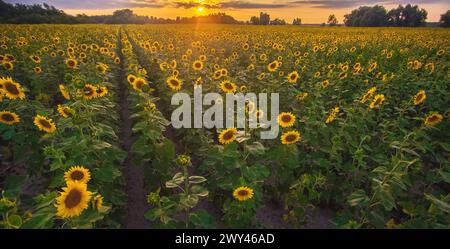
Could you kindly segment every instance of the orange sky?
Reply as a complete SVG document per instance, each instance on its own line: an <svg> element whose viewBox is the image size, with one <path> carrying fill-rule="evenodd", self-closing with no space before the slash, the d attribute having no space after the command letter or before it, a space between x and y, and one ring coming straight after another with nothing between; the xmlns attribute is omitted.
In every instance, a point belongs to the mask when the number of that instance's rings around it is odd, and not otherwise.
<svg viewBox="0 0 450 249"><path fill-rule="evenodd" d="M204 15L210 13L224 12L234 17L239 20L249 20L251 16L258 15L260 11L268 12L272 18L282 18L291 23L294 18L300 17L304 23L324 23L330 14L335 14L342 24L344 15L361 5L367 5L372 6L376 4L381 4L388 10L395 7L400 3L404 4L409 3L417 4L428 11L428 17L427 21L432 22L438 21L441 14L450 9L450 0L429 0L425 1L409 0L402 0L398 1L388 0L364 0L360 1L352 0L96 0L77 0L73 1L65 0L26 0L24 1L6 0L6 2L19 3L37 3L46 2L49 4L62 9L67 13L72 14L77 14L84 13L90 15L110 14L115 10L123 8L129 8L139 15L145 15L166 18L174 18L178 16L183 16ZM199 6L203 6L203 11L198 11Z"/></svg>

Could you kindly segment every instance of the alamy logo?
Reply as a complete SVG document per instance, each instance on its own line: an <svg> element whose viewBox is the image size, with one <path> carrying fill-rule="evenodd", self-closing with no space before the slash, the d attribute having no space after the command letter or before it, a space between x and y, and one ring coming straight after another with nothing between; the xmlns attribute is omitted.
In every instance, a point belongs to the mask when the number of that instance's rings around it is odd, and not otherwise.
<svg viewBox="0 0 450 249"><path fill-rule="evenodd" d="M172 113L171 120L172 126L177 129L184 128L218 128L216 129L231 128L243 129L247 128L256 129L261 129L261 139L273 139L277 138L279 130L277 119L279 112L279 93L270 93L270 109L268 102L268 93L262 93L257 94L253 93L248 93L226 94L225 101L220 93L208 93L204 95L201 86L194 87L194 96L192 101L190 94L184 93L177 93L172 96L171 105L181 105Z"/></svg>

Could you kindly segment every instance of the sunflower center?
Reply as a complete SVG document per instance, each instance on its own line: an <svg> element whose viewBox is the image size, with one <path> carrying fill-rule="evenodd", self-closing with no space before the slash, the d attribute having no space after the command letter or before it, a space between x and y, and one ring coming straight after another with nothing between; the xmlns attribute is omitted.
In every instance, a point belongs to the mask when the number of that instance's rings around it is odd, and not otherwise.
<svg viewBox="0 0 450 249"><path fill-rule="evenodd" d="M6 113L2 115L1 118L2 119L9 122L12 121L14 121L14 119L13 115L9 114L10 113Z"/></svg>
<svg viewBox="0 0 450 249"><path fill-rule="evenodd" d="M288 142L292 142L296 140L297 136L293 134L289 134L291 135L286 136L285 140Z"/></svg>
<svg viewBox="0 0 450 249"><path fill-rule="evenodd" d="M201 64L200 63L196 63L195 66L196 68L200 68L201 66Z"/></svg>
<svg viewBox="0 0 450 249"><path fill-rule="evenodd" d="M247 190L239 190L237 194L240 196L244 196L242 197L248 196L248 194L249 194Z"/></svg>
<svg viewBox="0 0 450 249"><path fill-rule="evenodd" d="M228 83L228 82L224 84L225 88L228 89L233 89L233 85L232 87L231 83Z"/></svg>
<svg viewBox="0 0 450 249"><path fill-rule="evenodd" d="M178 86L179 85L178 81L173 79L173 80L170 81L171 85L176 86Z"/></svg>
<svg viewBox="0 0 450 249"><path fill-rule="evenodd" d="M89 95L88 96L92 95L94 91L93 90L93 89L89 87L85 87L84 89L85 95Z"/></svg>
<svg viewBox="0 0 450 249"><path fill-rule="evenodd" d="M417 97L417 101L418 101L422 100L423 96L423 94L419 94Z"/></svg>
<svg viewBox="0 0 450 249"><path fill-rule="evenodd" d="M381 102L381 98L377 98L374 104L375 105L379 105Z"/></svg>
<svg viewBox="0 0 450 249"><path fill-rule="evenodd" d="M82 194L79 190L75 189L72 189L67 195L65 202L64 202L67 208L72 208L76 206L80 203L82 198Z"/></svg>
<svg viewBox="0 0 450 249"><path fill-rule="evenodd" d="M225 140L228 140L232 138L234 134L234 132L233 131L229 131L225 133L223 137Z"/></svg>
<svg viewBox="0 0 450 249"><path fill-rule="evenodd" d="M429 123L430 122L436 122L438 119L439 118L435 115L431 116L428 118Z"/></svg>
<svg viewBox="0 0 450 249"><path fill-rule="evenodd" d="M285 116L282 116L281 120L284 122L290 122L291 121L291 117L287 115L283 115Z"/></svg>
<svg viewBox="0 0 450 249"><path fill-rule="evenodd" d="M51 129L51 125L47 120L41 119L40 118L39 122L42 126L49 129L50 127Z"/></svg>
<svg viewBox="0 0 450 249"><path fill-rule="evenodd" d="M74 180L78 181L83 179L84 177L84 176L83 172L79 171L74 171L71 175L71 179Z"/></svg>
<svg viewBox="0 0 450 249"><path fill-rule="evenodd" d="M16 85L13 84L9 82L8 81L5 85L5 89L10 93L16 95L20 93Z"/></svg>

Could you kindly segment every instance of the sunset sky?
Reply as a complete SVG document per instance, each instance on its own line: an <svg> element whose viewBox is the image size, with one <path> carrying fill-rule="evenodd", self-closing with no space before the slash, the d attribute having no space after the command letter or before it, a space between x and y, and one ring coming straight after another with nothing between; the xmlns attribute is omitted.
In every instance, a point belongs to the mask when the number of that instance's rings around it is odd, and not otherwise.
<svg viewBox="0 0 450 249"><path fill-rule="evenodd" d="M332 14L336 15L340 23L342 23L344 14L348 13L353 9L363 5L374 5L376 4L385 6L388 10L395 7L399 4L417 4L428 11L428 21L438 21L441 15L450 9L450 0L426 0L422 1L414 0L401 0L397 1L391 0L384 1L370 0L364 0L360 1L352 0L71 0L4 0L9 3L21 3L28 4L45 2L65 11L70 14L77 14L84 13L89 15L110 14L116 9L129 8L139 15L144 15L167 18L174 18L178 16L184 16L203 15L211 13L224 12L231 15L239 20L248 20L251 16L259 14L260 11L268 12L272 18L282 18L291 23L295 17L300 17L304 23L322 23L326 21L328 15Z"/></svg>

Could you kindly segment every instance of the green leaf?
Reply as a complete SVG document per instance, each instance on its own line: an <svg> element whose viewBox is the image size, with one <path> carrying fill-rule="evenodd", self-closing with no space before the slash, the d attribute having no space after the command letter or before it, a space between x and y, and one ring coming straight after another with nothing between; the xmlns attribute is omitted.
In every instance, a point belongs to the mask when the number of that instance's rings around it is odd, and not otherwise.
<svg viewBox="0 0 450 249"><path fill-rule="evenodd" d="M348 197L347 202L348 202L350 206L356 206L360 205L365 206L369 203L369 198L365 192L364 190L357 190L354 192Z"/></svg>

